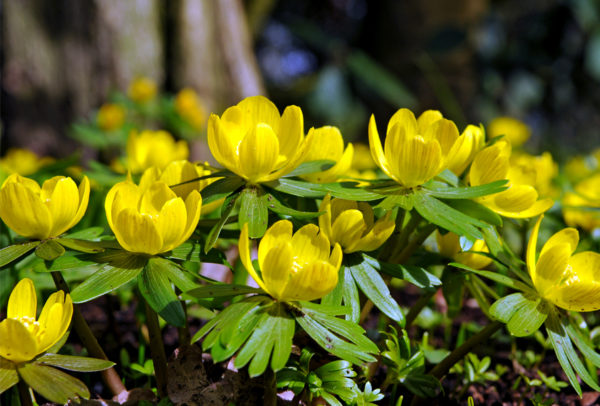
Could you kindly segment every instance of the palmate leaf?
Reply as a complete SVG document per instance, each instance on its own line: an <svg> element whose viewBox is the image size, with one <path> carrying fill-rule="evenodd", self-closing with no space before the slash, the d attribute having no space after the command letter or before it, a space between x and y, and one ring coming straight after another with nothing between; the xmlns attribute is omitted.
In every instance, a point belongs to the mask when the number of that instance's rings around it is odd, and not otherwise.
<svg viewBox="0 0 600 406"><path fill-rule="evenodd" d="M59 257L65 253L65 248L55 240L47 240L42 243L36 247L35 251L35 255L44 260L51 261Z"/></svg>
<svg viewBox="0 0 600 406"><path fill-rule="evenodd" d="M178 327L184 327L186 322L185 313L181 304L171 285L168 275L168 261L158 257L151 257L138 278L138 283L139 289L142 295L151 308L161 316L168 323Z"/></svg>
<svg viewBox="0 0 600 406"><path fill-rule="evenodd" d="M310 212L297 210L286 206L277 199L275 192L271 192L267 197L268 208L273 212L285 216L290 216L296 219L308 219L318 217L324 212Z"/></svg>
<svg viewBox="0 0 600 406"><path fill-rule="evenodd" d="M89 241L80 239L68 238L59 238L55 240L61 245L67 248L81 252L88 253L97 253L102 252L106 249L103 247L101 242Z"/></svg>
<svg viewBox="0 0 600 406"><path fill-rule="evenodd" d="M399 279L405 280L420 288L425 289L440 286L442 283L439 278L425 269L417 266L393 264L382 262L365 254L362 254L364 261L372 267L380 272L382 272Z"/></svg>
<svg viewBox="0 0 600 406"><path fill-rule="evenodd" d="M239 208L238 221L240 229L247 223L249 236L251 238L259 238L263 236L268 226L268 197L260 187L247 187L241 192L240 199L241 203Z"/></svg>
<svg viewBox="0 0 600 406"><path fill-rule="evenodd" d="M501 216L483 205L472 200L464 199L455 199L453 200L444 201L447 205L471 217L482 220L489 224L501 227L503 223Z"/></svg>
<svg viewBox="0 0 600 406"><path fill-rule="evenodd" d="M548 316L551 309L538 295L526 295L519 292L507 296L496 301L490 308L490 314L506 324L510 333L518 337L522 337L530 335L536 332L542 325Z"/></svg>
<svg viewBox="0 0 600 406"><path fill-rule="evenodd" d="M0 250L0 268L5 266L18 259L32 250L38 246L42 242L40 241L25 242L27 243L17 244L11 245Z"/></svg>
<svg viewBox="0 0 600 406"><path fill-rule="evenodd" d="M329 183L321 185L323 189L334 197L342 199L357 201L372 201L381 199L385 197L384 195L374 192L364 188L357 188L358 182L346 181L343 182Z"/></svg>
<svg viewBox="0 0 600 406"><path fill-rule="evenodd" d="M11 362L0 357L0 394L11 388L19 382L19 377L14 363Z"/></svg>
<svg viewBox="0 0 600 406"><path fill-rule="evenodd" d="M590 361L596 367L600 368L600 355L593 348L593 344L591 344L589 339L583 336L577 327L576 327L568 320L565 325L564 324L565 329L577 347L581 352L585 358L585 359Z"/></svg>
<svg viewBox="0 0 600 406"><path fill-rule="evenodd" d="M89 399L90 394L85 384L79 380L57 369L35 362L21 364L17 367L19 374L30 387L50 401L65 405L70 399L84 398Z"/></svg>
<svg viewBox="0 0 600 406"><path fill-rule="evenodd" d="M219 179L203 188L201 192L202 200L203 204L207 204L226 197L242 188L246 182L242 178L235 176L226 177Z"/></svg>
<svg viewBox="0 0 600 406"><path fill-rule="evenodd" d="M339 271L338 283L333 291L332 291L321 299L321 305L340 307L343 303L345 307L350 309L349 313L345 315L346 320L349 320L355 323L358 323L360 316L360 305L359 292L354 279L350 271L346 267L342 266Z"/></svg>

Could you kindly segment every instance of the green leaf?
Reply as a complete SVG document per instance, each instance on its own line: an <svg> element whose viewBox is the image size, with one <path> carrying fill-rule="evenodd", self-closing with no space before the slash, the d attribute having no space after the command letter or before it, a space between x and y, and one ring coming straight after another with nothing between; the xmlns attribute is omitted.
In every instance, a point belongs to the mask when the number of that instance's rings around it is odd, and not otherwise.
<svg viewBox="0 0 600 406"><path fill-rule="evenodd" d="M451 185L452 186L458 186L459 182L459 178L450 170L446 169L438 175L437 174L435 178L439 179Z"/></svg>
<svg viewBox="0 0 600 406"><path fill-rule="evenodd" d="M92 358L78 356L55 354L50 354L46 353L35 361L44 365L54 366L73 371L86 372L92 372L105 370L115 365L115 363L107 360Z"/></svg>
<svg viewBox="0 0 600 406"><path fill-rule="evenodd" d="M573 367L575 371L586 384L596 391L600 391L600 387L594 378L590 374L590 373L586 368L579 357L573 346L570 338L567 332L565 331L563 321L558 321L561 325L561 333L560 333L563 337L563 344L565 352L570 363Z"/></svg>
<svg viewBox="0 0 600 406"><path fill-rule="evenodd" d="M19 382L19 377L15 365L11 362L0 357L0 394L4 392Z"/></svg>
<svg viewBox="0 0 600 406"><path fill-rule="evenodd" d="M325 195L325 192L320 185L307 182L284 178L281 178L275 181L264 183L263 185L271 188L283 193L305 198L321 197Z"/></svg>
<svg viewBox="0 0 600 406"><path fill-rule="evenodd" d="M472 200L454 199L456 200L450 200L445 202L447 205L473 218L479 219L486 222L486 223L501 227L503 223L501 216L488 208Z"/></svg>
<svg viewBox="0 0 600 406"><path fill-rule="evenodd" d="M351 272L345 266L341 266L339 273L339 281L334 290L322 298L321 304L325 306L336 307L341 307L343 301L344 306L348 307L352 310L346 315L346 319L358 323L359 321L361 308L360 307L360 300L357 286Z"/></svg>
<svg viewBox="0 0 600 406"><path fill-rule="evenodd" d="M507 324L508 330L514 335L518 337L522 337L530 335L536 332L544 322L548 316L549 308L539 296L535 301L524 296L524 300L517 310L512 316Z"/></svg>
<svg viewBox="0 0 600 406"><path fill-rule="evenodd" d="M353 262L347 262L348 269L362 292L371 300L376 307L393 320L397 322L401 325L404 325L404 317L397 303L393 298L385 282L375 267L370 266L370 263L359 256L357 263Z"/></svg>
<svg viewBox="0 0 600 406"><path fill-rule="evenodd" d="M67 237L71 239L88 240L92 240L99 237L103 233L104 229L103 227L92 227L81 230L67 234Z"/></svg>
<svg viewBox="0 0 600 406"><path fill-rule="evenodd" d="M451 187L430 189L426 189L428 194L443 199L471 199L497 193L507 189L507 186L508 180L498 180L484 185L465 187Z"/></svg>
<svg viewBox="0 0 600 406"><path fill-rule="evenodd" d="M101 246L101 242L88 241L79 239L67 238L60 238L55 240L63 246L80 252L89 253L96 253L103 252L105 249Z"/></svg>
<svg viewBox="0 0 600 406"><path fill-rule="evenodd" d="M201 192L202 200L203 204L207 204L214 201L224 198L228 196L235 191L241 188L245 183L244 179L237 177L224 177L226 178L219 179L203 188Z"/></svg>
<svg viewBox="0 0 600 406"><path fill-rule="evenodd" d="M147 257L130 253L125 251L108 251L95 256L94 259L100 263L106 264L103 267L74 289L71 294L74 303L79 303L86 302L116 289L135 278L143 269L147 261Z"/></svg>
<svg viewBox="0 0 600 406"><path fill-rule="evenodd" d="M65 253L65 250L63 246L54 240L47 240L42 243L36 247L35 252L36 256L45 260L51 261L59 257Z"/></svg>
<svg viewBox="0 0 600 406"><path fill-rule="evenodd" d="M363 254L363 257L366 262L377 270L399 279L405 280L421 288L430 288L442 285L442 283L439 278L434 275L423 268L409 265L393 264L382 262Z"/></svg>
<svg viewBox="0 0 600 406"><path fill-rule="evenodd" d="M411 193L405 194L398 194L389 196L374 207L387 210L391 210L397 207L399 207L407 211L411 211L414 206L413 198L415 194Z"/></svg>
<svg viewBox="0 0 600 406"><path fill-rule="evenodd" d="M168 253L168 258L176 259L191 262L214 263L224 265L230 268L232 268L225 255L220 251L216 250L212 250L204 254L202 241L194 240L188 240Z"/></svg>
<svg viewBox="0 0 600 406"><path fill-rule="evenodd" d="M39 245L42 241L32 241L27 243L17 244L11 245L0 250L0 267L3 267L7 265L21 257L29 252Z"/></svg>
<svg viewBox="0 0 600 406"><path fill-rule="evenodd" d="M447 230L466 237L472 240L483 239L482 233L475 227L486 227L485 224L454 209L433 197L424 193L415 193L414 202L415 208L419 214L431 223L439 226Z"/></svg>
<svg viewBox="0 0 600 406"><path fill-rule="evenodd" d="M275 319L266 312L262 316L258 322L257 328L253 331L252 335L238 354L234 362L235 368L242 368L251 360L248 372L251 377L259 376L266 370L274 344L273 336L275 325ZM290 353L291 351L291 343L290 345Z"/></svg>
<svg viewBox="0 0 600 406"><path fill-rule="evenodd" d="M317 160L305 162L301 164L297 167L291 172L283 176L285 178L325 171L329 169L336 164L334 160Z"/></svg>
<svg viewBox="0 0 600 406"><path fill-rule="evenodd" d="M83 398L88 399L90 395L86 386L79 380L57 369L34 362L20 364L18 367L18 373L30 387L47 399L60 404L65 404L71 399Z"/></svg>
<svg viewBox="0 0 600 406"><path fill-rule="evenodd" d="M458 268L463 269L481 276L517 290L528 292L533 292L532 288L520 281L498 273L489 271L481 270L476 270L469 267L463 264L453 262L448 265Z"/></svg>
<svg viewBox="0 0 600 406"><path fill-rule="evenodd" d="M193 289L200 285L196 282L197 277L186 270L182 268L178 265L169 260L159 257L154 257L153 259L156 264L159 264L165 274L172 283L179 289L183 292Z"/></svg>
<svg viewBox="0 0 600 406"><path fill-rule="evenodd" d="M579 330L570 323L564 326L571 339L575 342L575 344L582 354L587 360L591 361L594 366L600 367L600 354L594 351L592 344L588 342L590 340L583 336Z"/></svg>
<svg viewBox="0 0 600 406"><path fill-rule="evenodd" d="M563 370L567 376L571 385L575 390L577 394L581 397L582 391L576 375L571 366L567 352L568 351L566 340L570 341L562 326L562 325L555 315L550 315L546 324L546 330L549 338L558 360Z"/></svg>
<svg viewBox="0 0 600 406"><path fill-rule="evenodd" d="M71 252L72 253L67 252L66 254L59 257L52 261L45 262L46 267L41 267L41 269L49 272L54 271L66 271L83 270L90 271L95 270L103 266L97 262L88 258L83 259L81 255L75 255Z"/></svg>
<svg viewBox="0 0 600 406"><path fill-rule="evenodd" d="M229 359L248 339L263 317L264 309L259 302L257 305L251 308L245 313L238 313L226 324L220 323L219 327L221 330L220 332L213 330L216 339L210 340L208 336L205 344L211 342L211 355L216 363Z"/></svg>
<svg viewBox="0 0 600 406"><path fill-rule="evenodd" d="M204 248L204 252L207 253L213 248L217 241L221 231L223 227L227 221L231 213L235 206L235 204L240 195L236 193L236 194L228 196L221 208L221 216L219 220L211 229L207 237Z"/></svg>
<svg viewBox="0 0 600 406"><path fill-rule="evenodd" d="M298 371L291 368L285 368L277 372L276 377L277 389L287 388L293 391L296 395L300 393L306 385L305 380L305 375Z"/></svg>
<svg viewBox="0 0 600 406"><path fill-rule="evenodd" d="M323 212L309 212L296 210L292 208L288 207L284 205L272 194L268 194L267 197L268 208L272 211L276 213L281 215L294 217L296 219L307 219L319 217Z"/></svg>
<svg viewBox="0 0 600 406"><path fill-rule="evenodd" d="M526 303L528 299L525 298L522 292L517 292L504 297L499 299L490 306L489 313L498 320L504 323L508 323L518 309Z"/></svg>
<svg viewBox="0 0 600 406"><path fill-rule="evenodd" d="M174 291L167 275L168 271L164 271L166 260L154 260L157 258L150 258L145 267L138 278L138 284L140 291L148 304L155 311L167 322L172 325L179 327L184 327L186 320L185 314L182 305Z"/></svg>
<svg viewBox="0 0 600 406"><path fill-rule="evenodd" d="M329 183L321 185L323 189L334 197L348 200L359 201L372 201L381 199L386 197L380 194L372 192L364 188L357 188L358 182L346 181L343 182Z"/></svg>
<svg viewBox="0 0 600 406"><path fill-rule="evenodd" d="M267 196L262 189L255 187L246 187L242 192L240 196L241 203L240 205L238 217L238 222L240 230L246 222L247 223L249 236L251 238L259 238L263 236L268 226L268 211Z"/></svg>
<svg viewBox="0 0 600 406"><path fill-rule="evenodd" d="M219 297L231 297L248 294L265 294L261 289L243 285L223 284L215 284L195 288L185 292L185 294L196 298Z"/></svg>
<svg viewBox="0 0 600 406"><path fill-rule="evenodd" d="M418 396L423 398L430 397L434 397L438 395L442 388L440 381L436 378L431 375L418 373L411 373L406 377L404 381L404 385L413 393Z"/></svg>

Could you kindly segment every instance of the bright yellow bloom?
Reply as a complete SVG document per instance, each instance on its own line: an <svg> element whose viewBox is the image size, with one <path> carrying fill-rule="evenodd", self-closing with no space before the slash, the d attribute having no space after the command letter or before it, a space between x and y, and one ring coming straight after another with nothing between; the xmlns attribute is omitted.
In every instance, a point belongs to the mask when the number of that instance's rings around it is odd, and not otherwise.
<svg viewBox="0 0 600 406"><path fill-rule="evenodd" d="M116 130L122 127L125 121L126 112L125 108L120 105L111 103L106 104L102 105L98 112L96 117L96 121L98 125L102 130L107 131L111 131Z"/></svg>
<svg viewBox="0 0 600 406"><path fill-rule="evenodd" d="M535 288L541 297L564 309L580 312L600 310L600 254L589 251L573 254L577 247L579 240L579 235L577 230L573 228L566 228L553 235L544 245L537 261L536 254L537 240L543 214L538 220L532 231L527 248L527 266Z"/></svg>
<svg viewBox="0 0 600 406"><path fill-rule="evenodd" d="M476 156L471 166L469 174L469 179L472 186L482 185L504 179L509 179L508 189L495 194L478 198L478 201L502 216L513 218L526 218L536 216L548 210L553 204L553 200L548 198L539 199L539 194L535 187L536 179L531 177L529 173L524 172L522 168L510 165L511 147L507 141L501 140L480 151Z"/></svg>
<svg viewBox="0 0 600 406"><path fill-rule="evenodd" d="M6 179L0 190L0 216L7 226L23 237L41 240L58 236L76 225L82 218L87 208L90 188L88 178L84 177L78 188L70 177L57 176L45 181L41 188L37 182L31 179L23 177L17 174L13 174Z"/></svg>
<svg viewBox="0 0 600 406"><path fill-rule="evenodd" d="M321 230L329 240L332 245L339 244L345 253L360 251L370 252L378 248L390 237L395 227L395 222L391 220L389 212L379 220L375 221L373 209L367 202L358 202L340 199L331 199L329 193L323 200L318 211L326 212L319 217L319 225Z"/></svg>
<svg viewBox="0 0 600 406"><path fill-rule="evenodd" d="M142 77L134 80L129 86L128 91L128 95L130 99L136 102L140 103L144 103L154 99L157 93L157 86L155 82L151 79L146 77Z"/></svg>
<svg viewBox="0 0 600 406"><path fill-rule="evenodd" d="M504 139L510 142L512 146L518 147L525 143L531 135L531 130L526 124L519 120L509 117L498 117L491 121L488 127L488 131L490 138L493 138L504 134Z"/></svg>
<svg viewBox="0 0 600 406"><path fill-rule="evenodd" d="M335 162L334 166L324 171L303 175L301 177L309 182L320 183L330 183L335 181L349 170L351 166L353 157L353 146L350 142L344 151L344 141L341 133L337 127L325 126L317 129L311 128L305 141L306 145L307 153L304 158L304 162L329 159Z"/></svg>
<svg viewBox="0 0 600 406"><path fill-rule="evenodd" d="M261 288L274 298L281 301L314 300L322 297L334 289L338 281L338 272L342 259L342 248L336 243L330 254L330 242L315 224L305 225L292 235L293 227L291 222L287 220L281 220L272 225L263 236L258 247L258 262L262 277L254 269L251 258L247 223L243 226L239 240L240 259L250 274Z"/></svg>
<svg viewBox="0 0 600 406"><path fill-rule="evenodd" d="M175 194L165 182L157 181L143 188L128 180L114 185L107 195L105 202L105 209L108 222L121 246L126 250L132 252L153 255L171 250L186 241L194 231L199 219L202 203L201 196L197 190L190 191L185 200Z"/></svg>
<svg viewBox="0 0 600 406"><path fill-rule="evenodd" d="M157 167L148 168L143 174L140 181L140 186L143 190L147 190L155 181L161 181L167 184L175 193L179 197L185 200L192 191L200 191L219 178L210 178L188 182L204 176L210 175L211 171L204 166L192 163L186 160L170 162L164 170ZM202 214L204 215L219 207L224 201L221 199L202 206Z"/></svg>
<svg viewBox="0 0 600 406"><path fill-rule="evenodd" d="M439 111L429 110L424 112L417 120L412 112L407 109L400 109L393 115L388 124L385 142L385 152L382 146L374 116L371 116L369 124L369 138L372 157L379 167L392 179L408 188L416 187L425 183L448 167L454 156L464 149L456 126L452 121L445 119Z"/></svg>
<svg viewBox="0 0 600 406"><path fill-rule="evenodd" d="M0 357L16 363L28 361L48 350L62 338L70 325L73 309L72 301L69 294L59 291L52 294L46 302L38 320L37 316L37 298L33 282L29 278L24 278L16 285L11 294L8 301L7 318L0 323Z"/></svg>
<svg viewBox="0 0 600 406"><path fill-rule="evenodd" d="M541 155L535 156L520 151L512 154L510 160L509 178L521 177L527 179L526 183L532 185L536 189L540 196L545 197L555 196L557 192L552 183L553 179L558 175L558 166L549 152L545 152ZM514 173L517 176L510 176Z"/></svg>
<svg viewBox="0 0 600 406"><path fill-rule="evenodd" d="M371 155L370 149L368 145L361 143L354 143L354 151L351 168L360 171L372 170L377 168L377 166L373 159Z"/></svg>
<svg viewBox="0 0 600 406"><path fill-rule="evenodd" d="M452 171L455 175L459 176L464 172L467 167L473 160L476 155L485 145L485 133L482 127L478 127L473 125L468 125L460 136L456 141L451 151L448 155L448 169Z"/></svg>
<svg viewBox="0 0 600 406"><path fill-rule="evenodd" d="M154 131L146 130L138 134L136 131L132 131L129 136L126 147L127 157L127 167L133 173L139 173L150 167L155 166L164 169L170 162L178 160L184 160L188 158L189 152L187 143L183 140L177 141L167 132L162 130Z"/></svg>
<svg viewBox="0 0 600 406"><path fill-rule="evenodd" d="M572 227L580 227L588 231L595 229L600 227L600 174L596 174L578 183L575 187L575 191L566 193L562 201L564 219L566 224Z"/></svg>
<svg viewBox="0 0 600 406"><path fill-rule="evenodd" d="M572 182L577 182L591 175L594 171L598 169L598 162L594 156L584 156L578 155L569 158L564 167L564 171L568 178Z"/></svg>
<svg viewBox="0 0 600 406"><path fill-rule="evenodd" d="M174 104L176 112L197 131L203 130L206 118L206 113L202 103L197 94L192 88L184 88L176 95Z"/></svg>
<svg viewBox="0 0 600 406"><path fill-rule="evenodd" d="M303 117L301 109L296 106L288 106L281 116L275 105L264 96L253 96L243 100L235 106L228 108L221 117L211 113L208 124L208 141L209 147L215 159L223 166L253 184L275 180L295 169L303 160L305 152L304 143Z"/></svg>
<svg viewBox="0 0 600 406"><path fill-rule="evenodd" d="M55 161L50 157L45 157L41 158L31 151L19 148L10 148L2 158L0 158L0 169L7 174L17 173L18 174L24 176L30 175L36 172L42 167Z"/></svg>
<svg viewBox="0 0 600 406"><path fill-rule="evenodd" d="M492 259L476 252L489 252L488 248L484 240L476 240L474 244L452 232L449 232L443 235L438 231L436 234L436 241L440 254L448 258L452 258L456 261L474 269L482 269L491 263Z"/></svg>

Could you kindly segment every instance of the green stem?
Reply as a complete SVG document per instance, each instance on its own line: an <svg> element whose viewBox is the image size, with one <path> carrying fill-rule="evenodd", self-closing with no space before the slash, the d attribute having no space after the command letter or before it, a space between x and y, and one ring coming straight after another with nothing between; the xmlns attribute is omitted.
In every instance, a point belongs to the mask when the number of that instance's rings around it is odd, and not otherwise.
<svg viewBox="0 0 600 406"><path fill-rule="evenodd" d="M409 327L414 321L420 313L425 306L426 306L437 291L436 289L429 289L431 290L426 290L423 294L418 300L410 309L406 316L405 325L405 329L408 329Z"/></svg>
<svg viewBox="0 0 600 406"><path fill-rule="evenodd" d="M82 314L78 304L73 304L73 325L78 336L83 345L87 350L89 355L95 358L109 360L101 347ZM113 367L100 372L103 380L114 396L116 396L127 390L115 368ZM69 287L59 271L53 271L51 274L57 289L62 290L67 293L70 292Z"/></svg>
<svg viewBox="0 0 600 406"><path fill-rule="evenodd" d="M167 371L167 361L161 332L159 324L158 316L154 310L144 300L147 326L148 327L151 355L153 361L157 386L157 390L159 398L167 397L167 382L168 378Z"/></svg>
<svg viewBox="0 0 600 406"><path fill-rule="evenodd" d="M391 257L390 262L395 263L401 264L406 262L412 255L423 243L432 232L436 230L436 225L432 224L428 224L418 233L416 237L407 244L399 253L395 254Z"/></svg>
<svg viewBox="0 0 600 406"><path fill-rule="evenodd" d="M503 323L498 321L494 321L471 337L460 346L455 349L428 373L440 380L445 375L446 375L452 366L461 360L469 351L489 338L498 330L502 327Z"/></svg>
<svg viewBox="0 0 600 406"><path fill-rule="evenodd" d="M264 387L265 387L263 403L266 406L277 406L277 393L276 378L275 373L269 367L265 373L265 380Z"/></svg>
<svg viewBox="0 0 600 406"><path fill-rule="evenodd" d="M187 307L186 303L183 299L181 302L184 312L185 316L186 314L185 321L185 325L182 327L178 328L179 344L182 347L190 346L191 338L189 330L189 325L187 317Z"/></svg>
<svg viewBox="0 0 600 406"><path fill-rule="evenodd" d="M388 258L392 258L397 255L404 249L408 242L410 237L413 232L418 226L422 219L422 217L415 211L411 211L411 216L407 224L401 231L395 241L392 249Z"/></svg>
<svg viewBox="0 0 600 406"><path fill-rule="evenodd" d="M21 402L21 406L33 406L33 403L29 387L23 380L19 380L18 384L18 388L20 400Z"/></svg>

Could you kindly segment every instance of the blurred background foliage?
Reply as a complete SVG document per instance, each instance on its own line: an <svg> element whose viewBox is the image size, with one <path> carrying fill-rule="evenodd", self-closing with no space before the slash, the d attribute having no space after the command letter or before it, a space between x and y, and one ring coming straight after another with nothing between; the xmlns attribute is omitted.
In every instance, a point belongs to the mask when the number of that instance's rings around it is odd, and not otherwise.
<svg viewBox="0 0 600 406"><path fill-rule="evenodd" d="M298 104L304 109L306 126L338 125L347 140L365 141L367 123L371 112L384 121L399 107L408 107L418 112L431 108L439 109L456 122L461 130L468 123L487 123L496 116L507 115L522 119L533 129L528 145L531 150L550 150L559 161L569 155L591 150L600 144L600 3L595 0L463 0L377 1L357 0L310 0L299 2L268 0L182 0L92 1L60 0L50 6L41 0L9 0L2 4L3 37L2 56L2 151L12 146L27 147L42 155L63 156L77 149L79 145L65 137L70 124L96 110L114 90L124 91L133 79L144 75L155 80L164 91L173 93L188 85L196 90L209 110L219 113L243 97L264 92L279 106Z"/></svg>

